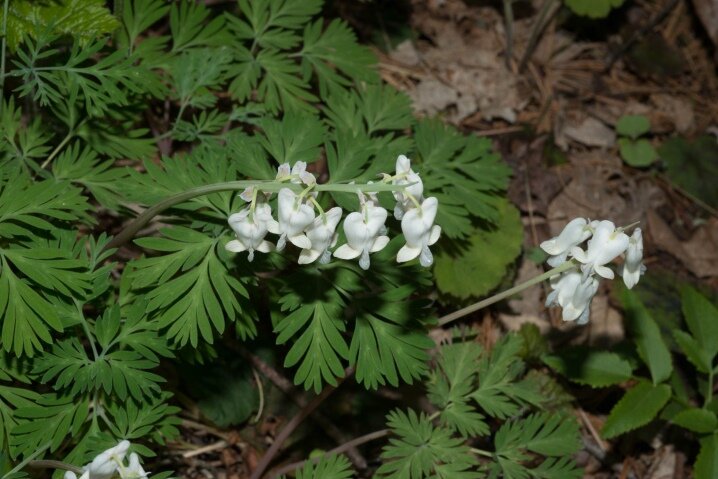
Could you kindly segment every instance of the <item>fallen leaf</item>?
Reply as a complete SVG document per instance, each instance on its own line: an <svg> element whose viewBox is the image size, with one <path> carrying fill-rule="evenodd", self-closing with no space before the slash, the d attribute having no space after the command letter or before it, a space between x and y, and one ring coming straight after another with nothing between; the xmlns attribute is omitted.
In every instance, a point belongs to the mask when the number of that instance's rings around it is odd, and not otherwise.
<svg viewBox="0 0 718 479"><path fill-rule="evenodd" d="M716 46L718 46L718 0L693 0L693 4L696 12L708 35Z"/></svg>
<svg viewBox="0 0 718 479"><path fill-rule="evenodd" d="M683 263L689 271L700 278L718 276L718 219L710 218L706 223L699 227L688 241L681 242L658 214L650 209L647 213L649 229L654 245L675 257Z"/></svg>
<svg viewBox="0 0 718 479"><path fill-rule="evenodd" d="M586 117L580 123L567 125L563 128L563 134L573 140L588 146L609 148L614 145L616 140L616 135L613 130L600 121L592 117Z"/></svg>

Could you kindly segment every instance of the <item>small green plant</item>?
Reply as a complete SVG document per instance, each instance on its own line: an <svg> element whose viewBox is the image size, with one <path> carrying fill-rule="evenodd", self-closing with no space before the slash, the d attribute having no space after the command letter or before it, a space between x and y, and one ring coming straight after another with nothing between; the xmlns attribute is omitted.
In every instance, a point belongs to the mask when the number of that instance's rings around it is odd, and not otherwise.
<svg viewBox="0 0 718 479"><path fill-rule="evenodd" d="M614 438L656 421L666 421L693 433L700 446L694 467L695 477L699 479L715 478L717 473L718 401L714 393L715 379L718 374L718 308L694 289L687 287L681 291L682 310L687 329L674 329L668 334L663 334L649 311L632 291L624 290L623 298L631 341L637 355L580 348L571 349L544 356L545 363L574 382L598 388L628 383L628 389L622 398L612 409L603 427L602 435L607 438ZM676 358L685 359L692 368L680 370ZM669 349L669 344L676 344L674 350Z"/></svg>
<svg viewBox="0 0 718 479"><path fill-rule="evenodd" d="M640 138L650 131L650 123L647 117L640 115L625 115L619 119L616 125L616 131L619 136L618 142L620 154L622 158L629 166L636 167L647 167L654 163L658 158L658 154L652 144L645 138Z"/></svg>
<svg viewBox="0 0 718 479"><path fill-rule="evenodd" d="M576 14L593 18L604 18L608 16L612 9L622 6L625 0L565 0L566 5Z"/></svg>

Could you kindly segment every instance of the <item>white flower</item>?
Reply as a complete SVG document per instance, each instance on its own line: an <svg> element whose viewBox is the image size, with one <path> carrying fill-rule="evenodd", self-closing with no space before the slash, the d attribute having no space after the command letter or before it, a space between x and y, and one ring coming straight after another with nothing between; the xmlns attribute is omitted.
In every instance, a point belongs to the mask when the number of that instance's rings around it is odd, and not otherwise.
<svg viewBox="0 0 718 479"><path fill-rule="evenodd" d="M297 161L290 169L289 163L284 163L279 165L276 179L282 181L290 177L291 177L291 182L297 184L303 183L307 185L311 185L316 183L316 179L314 175L306 171L307 162Z"/></svg>
<svg viewBox="0 0 718 479"><path fill-rule="evenodd" d="M271 207L266 203L259 203L255 205L255 210L252 215L249 206L238 213L232 215L228 218L228 222L238 239L229 241L225 246L226 250L237 253L244 251L249 251L248 260L253 261L255 251L267 253L274 249L274 245L264 239L268 231L269 225L274 223L271 213Z"/></svg>
<svg viewBox="0 0 718 479"><path fill-rule="evenodd" d="M281 235L276 247L277 251L281 251L284 247L287 239L298 247L303 249L307 249L311 248L311 242L308 237L304 234L304 230L313 222L315 215L313 208L299 199L298 195L288 188L283 188L279 191L278 202L278 222L271 222L267 224L270 232Z"/></svg>
<svg viewBox="0 0 718 479"><path fill-rule="evenodd" d="M401 223L402 230L407 244L399 250L397 257L399 263L409 261L419 256L421 265L428 268L433 262L433 256L428 246L433 245L438 240L441 230L438 225L434 225L434 221L438 207L438 200L434 197L430 197L423 201L420 208L414 208L409 210L403 217Z"/></svg>
<svg viewBox="0 0 718 479"><path fill-rule="evenodd" d="M577 324L585 324L588 322L590 313L590 303L598 288L599 281L592 275L584 280L581 273L575 269L551 278L550 284L553 290L548 296L546 302L546 306L558 305L562 307L562 319L565 321L577 321Z"/></svg>
<svg viewBox="0 0 718 479"><path fill-rule="evenodd" d="M331 255L328 249L335 245L337 237L335 230L342 216L342 209L339 207L335 207L326 212L324 216L318 216L308 228L306 234L311 243L311 247L306 249L302 249L298 261L299 264L309 264L319 259L320 264L329 262Z"/></svg>
<svg viewBox="0 0 718 479"><path fill-rule="evenodd" d="M573 247L570 252L575 259L583 264L584 279L594 272L603 277L609 279L613 279L614 275L613 271L605 265L626 251L629 243L629 239L627 235L621 231L617 230L612 222L608 221L601 221L597 226L592 238L588 241L588 249L584 252L580 247Z"/></svg>
<svg viewBox="0 0 718 479"><path fill-rule="evenodd" d="M645 268L642 263L643 255L643 249L642 232L640 228L636 228L630 239L626 253L625 262L623 266L622 275L625 284L630 289L637 284Z"/></svg>
<svg viewBox="0 0 718 479"><path fill-rule="evenodd" d="M401 155L397 158L395 178L391 181L393 185L407 185L415 183L407 187L402 191L397 191L393 192L394 196L397 201L394 211L394 215L397 220L401 220L405 212L411 208L414 204L409 197L409 195L415 199L419 203L423 201L423 182L417 173L412 170L410 160L405 155Z"/></svg>
<svg viewBox="0 0 718 479"><path fill-rule="evenodd" d="M64 474L64 479L77 479L77 478L76 474L72 471L66 471ZM80 479L90 479L90 475L89 471L85 471L80 477Z"/></svg>
<svg viewBox="0 0 718 479"><path fill-rule="evenodd" d="M143 479L147 478L148 474L144 470L139 460L139 456L135 453L131 453L129 457L129 465L123 469L120 470L120 474L122 479Z"/></svg>
<svg viewBox="0 0 718 479"><path fill-rule="evenodd" d="M334 252L334 256L343 259L352 259L360 256L359 266L363 269L368 269L370 265L369 253L378 252L388 244L389 240L388 236L380 235L388 214L384 208L376 206L371 202L366 202L362 208L362 212L353 212L346 216L343 226L347 240L347 244L342 245Z"/></svg>
<svg viewBox="0 0 718 479"><path fill-rule="evenodd" d="M539 247L552 256L546 261L550 266L556 267L565 262L568 255L572 248L582 243L591 236L592 232L585 218L576 218L568 223L559 235L541 243Z"/></svg>
<svg viewBox="0 0 718 479"><path fill-rule="evenodd" d="M130 446L130 442L126 440L122 440L118 445L103 452L94 458L92 462L84 467L85 473L89 473L90 479L110 479L117 470L125 456Z"/></svg>

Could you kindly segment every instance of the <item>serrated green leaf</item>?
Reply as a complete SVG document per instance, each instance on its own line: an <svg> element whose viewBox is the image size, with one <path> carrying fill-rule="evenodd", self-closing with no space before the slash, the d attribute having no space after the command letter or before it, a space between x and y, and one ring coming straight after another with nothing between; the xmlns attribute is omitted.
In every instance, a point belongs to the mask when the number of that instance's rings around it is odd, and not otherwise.
<svg viewBox="0 0 718 479"><path fill-rule="evenodd" d="M646 381L641 381L636 386L629 390L613 408L602 428L602 436L608 439L615 437L645 425L655 418L671 397L671 387L663 384L653 385Z"/></svg>
<svg viewBox="0 0 718 479"><path fill-rule="evenodd" d="M170 29L172 36L172 52L176 53L190 48L210 46L221 46L230 42L232 37L224 27L225 23L225 18L221 16L216 16L209 21L212 11L203 3L197 3L190 0L182 0L171 5L170 16Z"/></svg>
<svg viewBox="0 0 718 479"><path fill-rule="evenodd" d="M707 437L702 438L700 442L701 446L694 468L695 479L712 479L718 476L718 434L715 433Z"/></svg>
<svg viewBox="0 0 718 479"><path fill-rule="evenodd" d="M311 461L307 462L303 468L297 470L296 479L348 479L354 476L351 465L345 456L341 455L324 455L319 461L315 463Z"/></svg>
<svg viewBox="0 0 718 479"><path fill-rule="evenodd" d="M89 409L89 400L85 397L60 398L52 394L45 394L38 400L37 405L19 408L15 412L15 417L18 423L11 432L10 443L10 450L13 457L21 456L25 457L35 452L43 445L50 443L49 452L55 452L68 436L75 436L87 418Z"/></svg>
<svg viewBox="0 0 718 479"><path fill-rule="evenodd" d="M394 410L387 417L387 424L398 437L390 440L389 445L385 446L382 457L385 461L377 471L377 477L388 477L398 479L409 479L435 477L447 477L438 474L437 467L448 464L453 466L455 472L467 474L457 477L476 478L483 477L477 472L469 473L476 470L477 462L462 439L453 437L449 429L434 426L425 414L418 415L410 409L407 414L399 410Z"/></svg>
<svg viewBox="0 0 718 479"><path fill-rule="evenodd" d="M246 19L242 20L230 17L230 24L239 38L253 41L257 45L264 47L272 47L282 49L292 48L298 42L298 36L287 30L296 30L306 25L310 18L321 11L322 0L308 0L299 2L290 0L239 0L240 10Z"/></svg>
<svg viewBox="0 0 718 479"><path fill-rule="evenodd" d="M101 36L112 32L119 26L119 22L113 17L103 0L61 0L50 2L39 2L31 0L13 0L8 9L7 28L7 44L11 51L16 50L25 37L35 38L50 31L57 34L69 34L84 44ZM4 21L1 9L0 11L0 21Z"/></svg>
<svg viewBox="0 0 718 479"><path fill-rule="evenodd" d="M622 296L624 306L626 310L626 318L640 357L648 367L651 373L653 384L656 385L668 379L673 369L671 356L658 327L648 311L634 292L624 288Z"/></svg>
<svg viewBox="0 0 718 479"><path fill-rule="evenodd" d="M279 164L287 163L291 166L300 161L310 163L318 160L321 148L326 132L325 127L317 117L308 113L289 112L280 120L268 118L259 123L263 130L263 135L259 141L269 154Z"/></svg>
<svg viewBox="0 0 718 479"><path fill-rule="evenodd" d="M224 330L226 320L242 319L243 333L252 337L256 331L253 319L244 315L238 297L247 297L248 293L240 281L232 275L218 255L218 248L223 248L223 241L184 227L176 227L162 230L163 238L140 238L135 242L143 247L165 252L160 256L133 261L132 277L136 288L153 287L147 292L148 310L157 316L160 327L167 328L167 336L180 345L189 343L196 347L200 337L205 341L212 343L215 330L220 332Z"/></svg>
<svg viewBox="0 0 718 479"><path fill-rule="evenodd" d="M693 288L687 287L681 290L682 309L687 325L693 336L707 356L709 364L712 364L713 360L718 352L718 307L711 303L708 299Z"/></svg>
<svg viewBox="0 0 718 479"><path fill-rule="evenodd" d="M40 397L39 393L26 389L13 387L2 384L0 387L0 448L4 449L6 442L9 442L11 432L17 423L14 415L14 411L19 408L24 408L33 407Z"/></svg>
<svg viewBox="0 0 718 479"><path fill-rule="evenodd" d="M712 368L711 360L708 354L697 340L686 332L677 329L672 331L674 338L679 347L688 360L701 372L705 373L709 373Z"/></svg>
<svg viewBox="0 0 718 479"><path fill-rule="evenodd" d="M489 292L499 284L506 273L506 267L520 254L523 235L523 228L518 210L506 201L501 201L498 205L500 219L494 230L477 229L469 238L467 248L456 251L443 250L435 255L436 266L434 272L439 290L446 294L463 299L481 296Z"/></svg>
<svg viewBox="0 0 718 479"><path fill-rule="evenodd" d="M561 350L552 355L545 355L541 358L547 365L573 382L584 384L594 387L603 387L621 383L631 378L633 369L628 361L622 359L619 355L606 351L598 351L585 348L573 348L571 349Z"/></svg>
<svg viewBox="0 0 718 479"><path fill-rule="evenodd" d="M715 413L706 409L694 408L688 408L680 412L671 418L671 420L674 424L700 434L710 433L714 431L718 428L718 419Z"/></svg>
<svg viewBox="0 0 718 479"><path fill-rule="evenodd" d="M474 387L474 382L478 369L481 350L476 344L467 342L443 346L440 351L440 355L437 361L437 367L433 370L427 385L429 400L438 407L441 412L439 417L444 425L455 430L464 437L488 435L490 430L483 417L473 406L468 403L467 397Z"/></svg>

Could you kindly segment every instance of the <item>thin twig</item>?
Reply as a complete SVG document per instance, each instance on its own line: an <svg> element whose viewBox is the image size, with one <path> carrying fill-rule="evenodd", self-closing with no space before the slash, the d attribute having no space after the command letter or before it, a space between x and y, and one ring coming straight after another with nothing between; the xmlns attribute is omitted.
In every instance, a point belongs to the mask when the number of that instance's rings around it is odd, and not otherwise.
<svg viewBox="0 0 718 479"><path fill-rule="evenodd" d="M264 454L249 479L260 479L267 468L287 439L309 414L313 411L336 390L336 386L326 386L319 395L314 398L292 418L280 432L268 450ZM344 378L338 378L338 385L340 385Z"/></svg>
<svg viewBox="0 0 718 479"><path fill-rule="evenodd" d="M273 479L280 476L301 468L308 463L316 464L318 462L324 457L341 454L351 449L368 442L385 437L389 434L390 429L382 429L356 438L330 450L321 456L314 457L314 458L289 464L271 472L269 478Z"/></svg>
<svg viewBox="0 0 718 479"><path fill-rule="evenodd" d="M186 459L194 457L202 454L211 452L218 449L222 449L228 446L229 444L226 440L221 440L214 443L192 450L182 453L182 457Z"/></svg>

